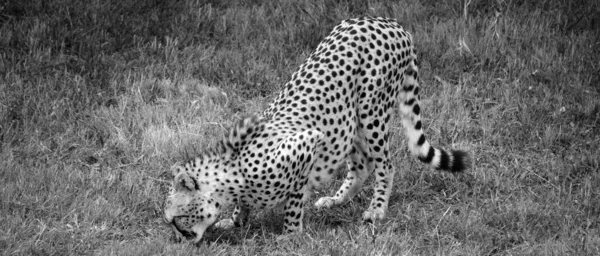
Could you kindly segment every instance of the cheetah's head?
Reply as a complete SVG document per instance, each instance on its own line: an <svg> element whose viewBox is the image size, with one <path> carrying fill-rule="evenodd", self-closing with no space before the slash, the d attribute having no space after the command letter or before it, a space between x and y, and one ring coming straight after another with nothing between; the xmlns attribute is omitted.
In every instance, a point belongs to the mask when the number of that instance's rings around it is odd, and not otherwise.
<svg viewBox="0 0 600 256"><path fill-rule="evenodd" d="M220 206L218 200L212 196L212 191L207 191L202 189L199 182L185 171L176 171L170 193L166 199L164 213L165 220L171 227L178 241L183 237L188 238L194 238L195 243L199 242L207 228L215 222L219 213Z"/></svg>

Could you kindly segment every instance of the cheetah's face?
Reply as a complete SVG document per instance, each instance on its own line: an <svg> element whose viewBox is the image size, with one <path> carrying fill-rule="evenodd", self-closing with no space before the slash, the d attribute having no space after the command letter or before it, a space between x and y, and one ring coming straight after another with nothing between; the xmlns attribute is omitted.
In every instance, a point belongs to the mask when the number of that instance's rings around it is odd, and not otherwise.
<svg viewBox="0 0 600 256"><path fill-rule="evenodd" d="M210 193L201 190L197 181L186 172L180 172L174 179L171 189L171 193L167 198L165 203L164 216L167 223L171 225L177 239L186 238L194 238L194 242L199 242L203 235L206 229L216 221L218 213L218 203L211 197Z"/></svg>

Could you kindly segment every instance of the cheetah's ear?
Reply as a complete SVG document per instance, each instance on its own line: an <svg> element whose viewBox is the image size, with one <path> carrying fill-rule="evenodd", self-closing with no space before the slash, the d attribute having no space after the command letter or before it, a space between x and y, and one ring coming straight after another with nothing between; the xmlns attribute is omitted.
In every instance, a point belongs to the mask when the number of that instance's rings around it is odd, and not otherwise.
<svg viewBox="0 0 600 256"><path fill-rule="evenodd" d="M175 191L191 192L199 189L198 183L191 177L190 177L188 173L184 172L180 172L180 173L176 175L173 182L173 186L175 187Z"/></svg>
<svg viewBox="0 0 600 256"><path fill-rule="evenodd" d="M178 164L171 166L171 173L173 177L175 177L180 173L184 172L185 170L185 168Z"/></svg>

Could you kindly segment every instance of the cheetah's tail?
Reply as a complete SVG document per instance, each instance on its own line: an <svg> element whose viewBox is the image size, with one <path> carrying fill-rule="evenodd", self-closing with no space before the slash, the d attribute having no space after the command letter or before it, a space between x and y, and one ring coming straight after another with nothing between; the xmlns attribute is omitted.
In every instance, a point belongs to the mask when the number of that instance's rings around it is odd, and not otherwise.
<svg viewBox="0 0 600 256"><path fill-rule="evenodd" d="M400 93L400 110L402 117L402 121L408 140L410 151L421 161L430 165L439 170L448 171L454 173L460 172L470 167L470 158L466 152L458 150L447 151L443 149L433 148L426 139L422 129L422 125L420 113L419 98L418 67L412 60L410 64L404 71L404 80L402 85L402 89Z"/></svg>

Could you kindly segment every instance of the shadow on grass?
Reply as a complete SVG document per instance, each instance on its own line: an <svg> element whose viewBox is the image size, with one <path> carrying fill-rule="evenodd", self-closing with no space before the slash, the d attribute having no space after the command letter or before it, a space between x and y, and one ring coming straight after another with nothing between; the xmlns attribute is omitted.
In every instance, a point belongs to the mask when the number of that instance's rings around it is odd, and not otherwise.
<svg viewBox="0 0 600 256"><path fill-rule="evenodd" d="M201 241L197 246L204 244L214 244L243 245L247 240L258 241L269 241L285 234L283 230L284 226L284 213L272 210L257 211L257 214L250 217L248 224L242 227L224 228L217 228L213 226L208 228ZM321 210L311 207L305 208L304 227L304 232L310 232L310 230L321 230L336 229L342 227L365 225L361 218L364 204L348 203L331 209ZM170 241L176 242L174 236L171 236Z"/></svg>
<svg viewBox="0 0 600 256"><path fill-rule="evenodd" d="M241 227L223 228L217 228L213 226L209 227L205 233L201 241L197 246L204 244L217 244L238 245L242 245L246 240L261 237L260 241L267 240L283 234L283 214L267 210L263 212L258 212L258 215L251 216L248 224ZM176 242L175 237L172 235L169 241ZM229 216L222 216L223 219Z"/></svg>

